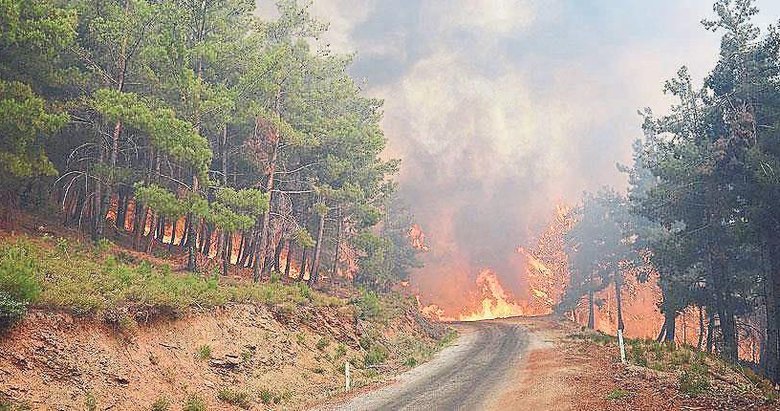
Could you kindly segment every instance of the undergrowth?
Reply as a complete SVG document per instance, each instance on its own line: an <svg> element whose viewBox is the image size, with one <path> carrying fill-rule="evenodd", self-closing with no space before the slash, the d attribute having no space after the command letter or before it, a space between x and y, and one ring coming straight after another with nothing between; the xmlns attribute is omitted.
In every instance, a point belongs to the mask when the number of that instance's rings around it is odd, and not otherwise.
<svg viewBox="0 0 780 411"><path fill-rule="evenodd" d="M19 318L30 304L46 307L67 309L78 315L95 315L99 313L143 312L145 316L139 320L155 315L175 316L192 307L207 309L233 302L241 302L274 305L306 305L338 307L344 305L343 300L312 290L304 284L286 285L279 282L259 284L246 280L208 276L186 272L174 272L169 265L154 265L146 261L137 262L124 252L110 253L107 244L93 246L63 239L22 237L0 247L0 324L7 323ZM121 316L112 314L113 321L130 323Z"/></svg>

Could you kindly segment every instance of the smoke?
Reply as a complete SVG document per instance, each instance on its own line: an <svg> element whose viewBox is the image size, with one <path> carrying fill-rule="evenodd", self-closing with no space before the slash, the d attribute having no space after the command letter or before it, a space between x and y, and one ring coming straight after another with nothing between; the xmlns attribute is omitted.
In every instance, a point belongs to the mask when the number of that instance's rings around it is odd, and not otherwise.
<svg viewBox="0 0 780 411"><path fill-rule="evenodd" d="M424 302L434 302L449 311L461 309L463 296L474 290L475 278L483 267L493 269L507 288L519 296L525 291L525 264L516 247L528 244L553 215L556 203L575 203L583 191L610 184L622 187L625 183L614 163L630 161L631 141L641 134L637 109L647 106L665 107L668 102L661 92L662 81L672 76L680 65L688 64L696 75L703 76L717 54L717 36L703 30L696 22L712 13L708 0L617 3L605 0L583 2L571 0L317 0L312 11L332 25L323 42L339 52L358 52L352 74L364 80L367 93L385 99L384 129L390 141L387 156L402 158L401 194L410 204L432 250L425 255L426 267L415 274L412 282L419 288Z"/></svg>

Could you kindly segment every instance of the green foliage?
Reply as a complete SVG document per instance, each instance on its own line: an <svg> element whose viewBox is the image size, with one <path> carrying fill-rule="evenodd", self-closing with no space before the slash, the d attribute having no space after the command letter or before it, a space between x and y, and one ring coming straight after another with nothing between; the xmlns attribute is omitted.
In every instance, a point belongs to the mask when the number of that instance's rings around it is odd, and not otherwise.
<svg viewBox="0 0 780 411"><path fill-rule="evenodd" d="M196 357L201 360L206 360L211 358L212 352L211 346L207 344L206 344L199 346L196 352Z"/></svg>
<svg viewBox="0 0 780 411"><path fill-rule="evenodd" d="M245 391L229 387L225 387L220 389L217 395L218 399L229 404L245 409L249 409L251 405L251 398L249 394Z"/></svg>
<svg viewBox="0 0 780 411"><path fill-rule="evenodd" d="M386 349L377 344L373 344L368 350L365 355L364 360L364 365L367 367L383 363L387 360L389 354Z"/></svg>
<svg viewBox="0 0 780 411"><path fill-rule="evenodd" d="M207 139L198 134L193 125L176 117L175 112L169 108L165 107L154 108L140 96L134 93L122 92L110 89L100 89L95 92L91 103L93 108L102 115L107 122L112 123L120 121L147 134L155 148L169 155L173 158L192 167L204 181L207 180L207 172L213 156Z"/></svg>
<svg viewBox="0 0 780 411"><path fill-rule="evenodd" d="M67 244L68 253L64 255L52 248L57 246L22 240L17 242L0 246L0 288L5 294L0 296L0 305L12 308L15 313L23 312L28 303L33 303L68 309L80 314L95 314L101 311L119 311L138 305L161 315L177 315L196 305L205 308L224 305L227 301L275 305L285 303L300 304L309 303L315 306L340 306L344 304L344 300L328 296L300 285L268 284L256 284L248 281L207 278L189 273L173 273L169 266L154 266L145 261L121 261L111 253L101 254L95 252L96 248L75 242Z"/></svg>
<svg viewBox="0 0 780 411"><path fill-rule="evenodd" d="M612 401L620 400L625 398L632 394L628 391L619 388L615 388L607 394L606 399Z"/></svg>
<svg viewBox="0 0 780 411"><path fill-rule="evenodd" d="M320 338L316 344L316 348L319 350L323 350L330 344L330 340L326 337L325 338L324 336Z"/></svg>
<svg viewBox="0 0 780 411"><path fill-rule="evenodd" d="M288 398L290 394L288 392L282 393L278 393L266 388L260 390L259 396L262 403L267 405L276 404L280 404L284 399Z"/></svg>
<svg viewBox="0 0 780 411"><path fill-rule="evenodd" d="M207 409L204 400L200 397L196 395L192 395L187 398L183 406L183 411L206 411Z"/></svg>
<svg viewBox="0 0 780 411"><path fill-rule="evenodd" d="M97 401L95 397L91 394L87 394L85 401L85 407L87 411L96 411L97 409Z"/></svg>
<svg viewBox="0 0 780 411"><path fill-rule="evenodd" d="M156 184L150 184L136 183L134 187L137 200L147 205L159 213L167 218L177 218L183 215L186 211L186 207L183 201L179 200L174 193Z"/></svg>
<svg viewBox="0 0 780 411"><path fill-rule="evenodd" d="M346 346L342 343L339 343L336 349L335 354L335 358L337 359L345 356L347 352Z"/></svg>
<svg viewBox="0 0 780 411"><path fill-rule="evenodd" d="M369 319L379 317L382 313L381 301L376 292L369 290L361 290L359 298L355 302L357 309L358 316L362 319Z"/></svg>
<svg viewBox="0 0 780 411"><path fill-rule="evenodd" d="M303 248L311 248L315 246L315 240L307 230L302 228L295 232L294 237L295 241L297 245Z"/></svg>
<svg viewBox="0 0 780 411"><path fill-rule="evenodd" d="M23 242L19 241L0 248L0 326L4 327L23 316L28 304L37 300L41 292L41 288L37 277L41 271L39 264L30 251L30 246Z"/></svg>
<svg viewBox="0 0 780 411"><path fill-rule="evenodd" d="M167 397L158 397L151 406L150 411L168 411L170 407L170 402Z"/></svg>
<svg viewBox="0 0 780 411"><path fill-rule="evenodd" d="M0 175L5 185L16 179L40 176L47 176L56 175L57 171L47 156L44 149L45 141L40 137L53 134L67 122L68 118L66 114L52 114L46 109L44 99L36 95L29 86L16 81L8 82L0 79L0 133L3 137L0 147Z"/></svg>
<svg viewBox="0 0 780 411"><path fill-rule="evenodd" d="M710 382L707 373L707 366L700 364L693 364L682 372L679 376L679 390L684 393L692 395L696 395L706 391L710 386Z"/></svg>
<svg viewBox="0 0 780 411"><path fill-rule="evenodd" d="M404 362L404 366L411 368L416 366L418 363L416 358L414 357L407 357L407 358Z"/></svg>

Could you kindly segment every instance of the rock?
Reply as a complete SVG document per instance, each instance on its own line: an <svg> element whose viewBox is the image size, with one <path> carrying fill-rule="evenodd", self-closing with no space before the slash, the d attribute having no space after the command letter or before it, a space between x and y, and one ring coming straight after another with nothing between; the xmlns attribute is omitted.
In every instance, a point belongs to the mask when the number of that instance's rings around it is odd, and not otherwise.
<svg viewBox="0 0 780 411"><path fill-rule="evenodd" d="M205 386L209 388L215 388L215 384L211 381L207 380L205 380L204 383Z"/></svg>
<svg viewBox="0 0 780 411"><path fill-rule="evenodd" d="M221 358L213 358L208 362L211 366L220 368L231 369L239 367L243 361L238 355L232 354L228 354Z"/></svg>

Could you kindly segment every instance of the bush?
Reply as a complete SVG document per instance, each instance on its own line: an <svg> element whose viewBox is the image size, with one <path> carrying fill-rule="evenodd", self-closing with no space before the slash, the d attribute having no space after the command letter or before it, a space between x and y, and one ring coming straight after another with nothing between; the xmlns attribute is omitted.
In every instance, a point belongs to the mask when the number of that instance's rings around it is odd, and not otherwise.
<svg viewBox="0 0 780 411"><path fill-rule="evenodd" d="M340 358L346 355L347 351L346 347L343 343L339 343L339 344L336 349L335 356L336 358Z"/></svg>
<svg viewBox="0 0 780 411"><path fill-rule="evenodd" d="M185 403L183 407L183 411L206 411L207 409L205 403L201 397L193 395L188 398Z"/></svg>
<svg viewBox="0 0 780 411"><path fill-rule="evenodd" d="M152 404L151 409L151 411L168 411L170 406L170 404L169 400L165 397L160 397Z"/></svg>
<svg viewBox="0 0 780 411"><path fill-rule="evenodd" d="M710 384L707 374L707 366L700 364L692 364L689 368L685 370L680 374L679 379L680 391L687 394L695 395L703 392L709 388Z"/></svg>
<svg viewBox="0 0 780 411"><path fill-rule="evenodd" d="M250 395L244 391L226 387L219 390L217 397L218 399L225 402L239 407L245 409L249 409L251 404Z"/></svg>
<svg viewBox="0 0 780 411"><path fill-rule="evenodd" d="M320 338L316 344L316 348L320 350L322 350L326 348L329 345L330 341L324 336Z"/></svg>
<svg viewBox="0 0 780 411"><path fill-rule="evenodd" d="M274 395L274 393L270 390L266 388L263 388L260 392L260 399L263 403L264 404L270 404L274 402L276 398L280 398L279 397Z"/></svg>
<svg viewBox="0 0 780 411"><path fill-rule="evenodd" d="M378 296L374 291L361 290L361 296L357 299L356 304L358 311L358 316L362 319L369 319L377 317L381 315L381 304Z"/></svg>
<svg viewBox="0 0 780 411"><path fill-rule="evenodd" d="M206 360L210 358L211 358L212 350L210 346L211 345L206 344L199 346L196 352L196 357L201 360Z"/></svg>
<svg viewBox="0 0 780 411"><path fill-rule="evenodd" d="M29 303L34 302L40 294L40 286L36 277L40 269L36 260L30 252L27 245L18 242L0 250L0 327L6 327L23 316Z"/></svg>
<svg viewBox="0 0 780 411"><path fill-rule="evenodd" d="M405 366L410 368L415 367L418 363L415 357L409 357L405 360L404 364Z"/></svg>
<svg viewBox="0 0 780 411"><path fill-rule="evenodd" d="M627 391L619 388L612 390L606 397L607 400L617 400L622 399L630 395L630 392Z"/></svg>
<svg viewBox="0 0 780 411"><path fill-rule="evenodd" d="M369 351L365 355L364 362L365 366L369 366L378 364L382 363L386 360L388 356L388 352L383 348L377 345L373 345Z"/></svg>

